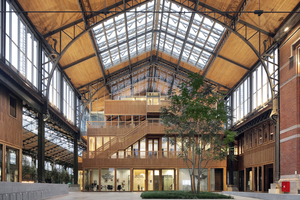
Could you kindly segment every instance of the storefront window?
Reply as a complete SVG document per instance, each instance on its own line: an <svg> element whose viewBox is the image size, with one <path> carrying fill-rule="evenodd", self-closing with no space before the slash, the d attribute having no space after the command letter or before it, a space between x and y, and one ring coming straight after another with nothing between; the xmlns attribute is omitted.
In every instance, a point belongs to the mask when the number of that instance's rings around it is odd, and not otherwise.
<svg viewBox="0 0 300 200"><path fill-rule="evenodd" d="M18 182L19 180L19 151L15 149L13 149L9 147L7 147L6 150L6 156L5 160L6 166L6 181L9 182Z"/></svg>
<svg viewBox="0 0 300 200"><path fill-rule="evenodd" d="M145 189L145 170L134 170L134 179L133 190L136 191L144 191Z"/></svg>
<svg viewBox="0 0 300 200"><path fill-rule="evenodd" d="M117 169L117 191L130 191L130 169Z"/></svg>
<svg viewBox="0 0 300 200"><path fill-rule="evenodd" d="M170 190L174 190L174 170L172 169L168 169L170 170L162 170L162 190L166 191Z"/></svg>
<svg viewBox="0 0 300 200"><path fill-rule="evenodd" d="M190 191L191 189L191 182L189 173L188 169L179 169L179 190Z"/></svg>
<svg viewBox="0 0 300 200"><path fill-rule="evenodd" d="M82 192L83 188L83 181L82 183L83 179L83 171L79 170L78 173L78 184L80 185L80 189Z"/></svg>
<svg viewBox="0 0 300 200"><path fill-rule="evenodd" d="M114 185L115 173L115 169L113 168L102 168L101 171L101 191L115 191Z"/></svg>
<svg viewBox="0 0 300 200"><path fill-rule="evenodd" d="M202 174L200 176L200 191L208 191L208 171L207 169L203 169L202 172ZM198 175L198 171L196 168L195 173L197 175Z"/></svg>

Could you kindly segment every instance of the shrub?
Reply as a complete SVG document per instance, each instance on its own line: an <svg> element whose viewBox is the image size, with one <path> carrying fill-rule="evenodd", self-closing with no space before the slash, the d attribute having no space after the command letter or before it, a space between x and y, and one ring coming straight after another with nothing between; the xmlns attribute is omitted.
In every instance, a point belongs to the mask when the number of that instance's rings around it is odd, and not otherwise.
<svg viewBox="0 0 300 200"><path fill-rule="evenodd" d="M144 199L233 199L233 197L217 193L209 192L201 192L197 194L189 192L190 191L150 191L146 192L143 192L140 196Z"/></svg>

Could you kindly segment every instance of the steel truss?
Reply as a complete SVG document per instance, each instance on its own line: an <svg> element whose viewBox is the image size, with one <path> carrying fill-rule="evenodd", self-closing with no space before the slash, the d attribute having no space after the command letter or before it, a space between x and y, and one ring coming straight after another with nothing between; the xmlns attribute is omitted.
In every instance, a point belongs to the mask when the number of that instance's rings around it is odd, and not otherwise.
<svg viewBox="0 0 300 200"><path fill-rule="evenodd" d="M270 109L260 115L256 117L239 128L235 130L237 132L237 136L238 136L243 133L252 128L266 121L271 121L270 116L272 109Z"/></svg>

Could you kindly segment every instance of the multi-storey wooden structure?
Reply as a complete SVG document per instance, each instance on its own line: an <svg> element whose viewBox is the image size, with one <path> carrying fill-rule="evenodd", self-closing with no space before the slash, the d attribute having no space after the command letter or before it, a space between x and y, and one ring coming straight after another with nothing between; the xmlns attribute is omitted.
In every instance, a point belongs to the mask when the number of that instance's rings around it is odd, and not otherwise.
<svg viewBox="0 0 300 200"><path fill-rule="evenodd" d="M160 93L147 93L146 97L136 97L139 100L133 100L135 97L126 100L109 100L105 101L105 109L104 114L106 121L100 122L89 122L87 127L88 151L83 157L84 182L85 190L106 191L110 190L115 191L128 191L173 190L186 189L190 188L190 180L186 164L182 159L178 158L181 142L176 142L173 146L170 141L171 137L165 137L165 127L159 117L161 106L168 106L169 102L164 97L160 97ZM206 167L201 186L201 189L205 190L218 191L226 189L226 160L217 162L210 162ZM175 134L172 139L178 141Z"/></svg>

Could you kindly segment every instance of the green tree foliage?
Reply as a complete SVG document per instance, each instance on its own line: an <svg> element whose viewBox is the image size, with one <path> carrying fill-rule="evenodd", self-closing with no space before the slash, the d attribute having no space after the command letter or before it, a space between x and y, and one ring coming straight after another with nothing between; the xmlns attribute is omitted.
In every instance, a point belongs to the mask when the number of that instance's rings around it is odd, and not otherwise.
<svg viewBox="0 0 300 200"><path fill-rule="evenodd" d="M61 173L59 174L59 178L61 182L67 184L70 180L70 176L67 171L63 169Z"/></svg>
<svg viewBox="0 0 300 200"><path fill-rule="evenodd" d="M191 81L180 84L179 89L179 94L177 94L173 91L170 96L171 106L161 108L161 117L165 126L167 127L165 131L167 136L177 135L182 145L181 149L176 151L181 151L180 157L183 159L186 164L189 171L192 189L193 192L200 193L200 179L203 178L203 171L209 162L217 160L220 161L226 159L229 146L229 143L234 141L235 132L224 130L224 123L226 123L229 116L227 114L228 109L222 95L214 91L210 85L204 83L202 76L196 73L188 75L190 80ZM177 141L171 141L173 144ZM194 179L195 184L192 184Z"/></svg>
<svg viewBox="0 0 300 200"><path fill-rule="evenodd" d="M35 166L34 165L32 166L25 164L27 165L23 165L22 168L22 180L27 181L33 181L35 182L37 178L37 170Z"/></svg>

